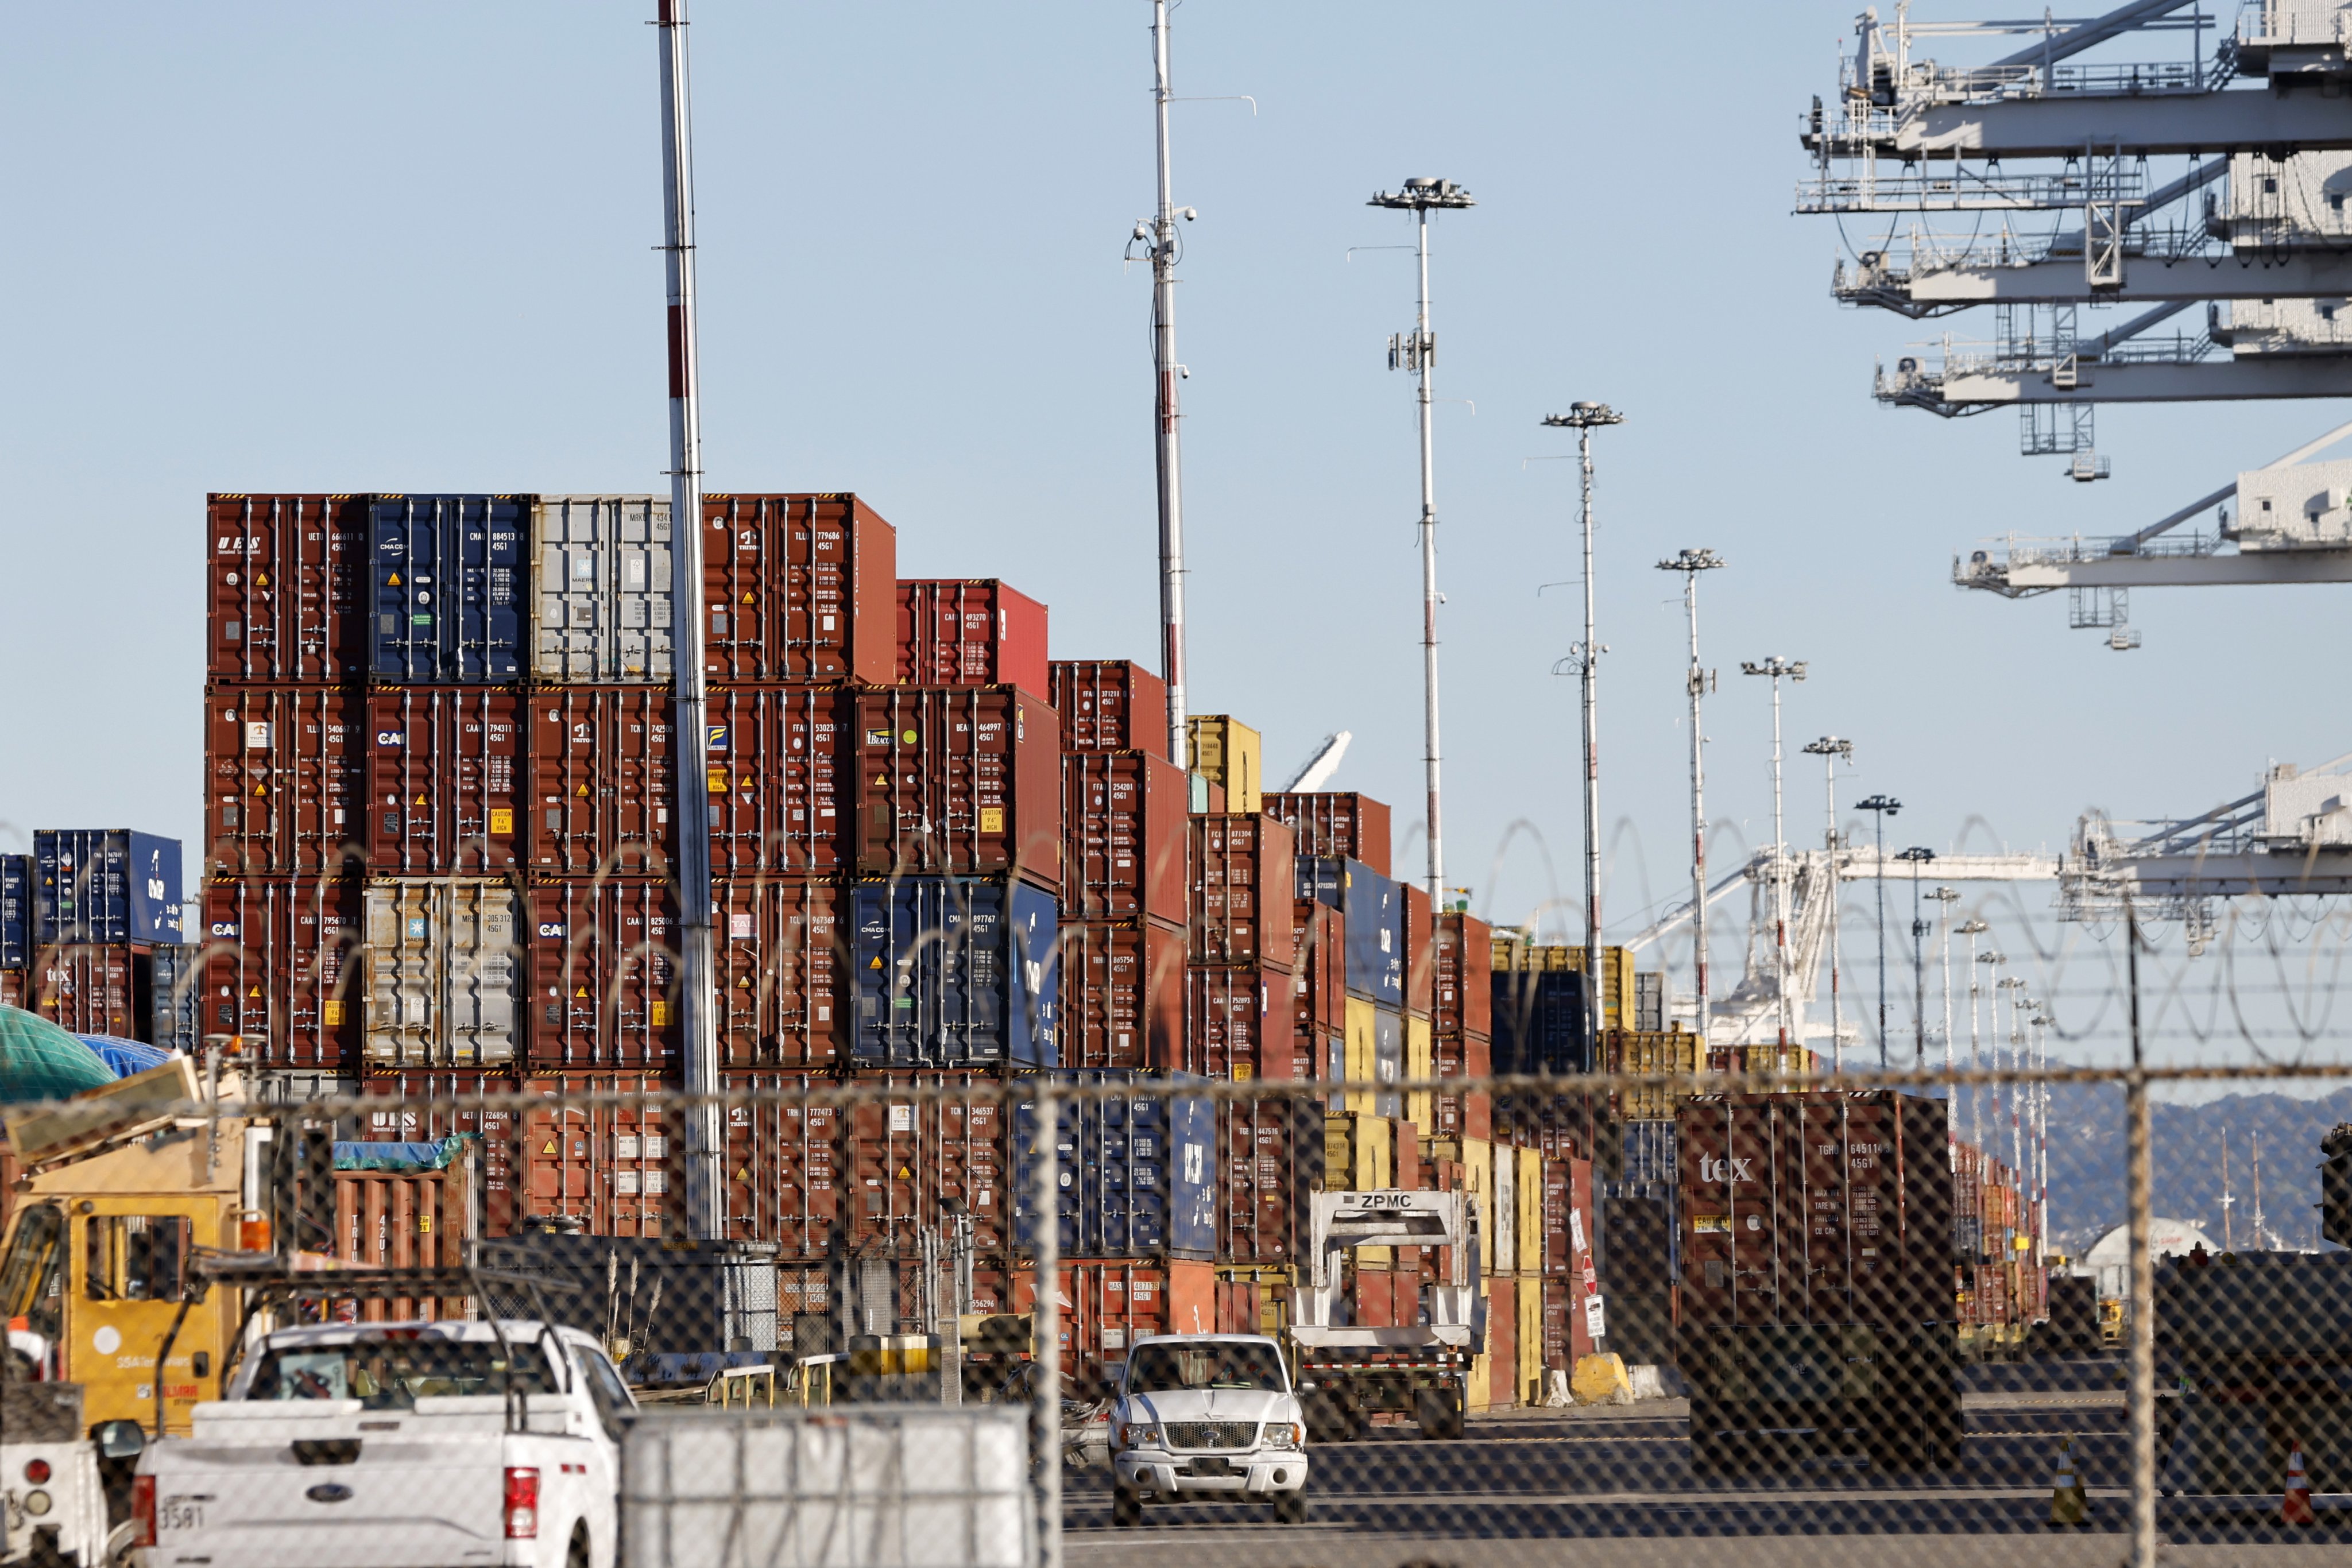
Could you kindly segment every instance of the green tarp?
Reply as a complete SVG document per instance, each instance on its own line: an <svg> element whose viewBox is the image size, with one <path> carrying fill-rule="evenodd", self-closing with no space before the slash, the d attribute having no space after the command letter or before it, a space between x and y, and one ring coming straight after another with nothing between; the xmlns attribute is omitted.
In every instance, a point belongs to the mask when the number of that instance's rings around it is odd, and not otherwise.
<svg viewBox="0 0 2352 1568"><path fill-rule="evenodd" d="M82 1091L116 1082L116 1074L96 1052L62 1028L24 1009L0 1005L0 1103L23 1103L62 1100Z"/></svg>

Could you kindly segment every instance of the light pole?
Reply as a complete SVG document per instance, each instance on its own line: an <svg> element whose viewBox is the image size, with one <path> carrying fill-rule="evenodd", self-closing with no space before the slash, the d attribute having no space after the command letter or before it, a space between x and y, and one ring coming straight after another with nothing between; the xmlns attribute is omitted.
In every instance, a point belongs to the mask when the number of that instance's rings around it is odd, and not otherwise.
<svg viewBox="0 0 2352 1568"><path fill-rule="evenodd" d="M2021 1067L2023 1043L2020 1023L2021 994L2027 982L2023 977L2012 974L2002 977L1997 985L2010 993L2007 1008L2009 1021L2010 1070L2013 1072ZM2011 1135L2012 1154L2011 1167L2018 1172L2021 1184L2026 1180L2017 1094L2013 1092L2007 1097L2007 1113Z"/></svg>
<svg viewBox="0 0 2352 1568"><path fill-rule="evenodd" d="M1974 963L1984 966L1984 1002L1988 1030L1993 1040L1993 1056L1996 1071L1999 1062L1998 992L1994 988L2003 956L1997 949L1973 956L1973 936L1971 946ZM1985 1145L1982 1122L1985 1084L1971 1085L1971 1114L1972 1140L1982 1152ZM1974 977L1971 982L1971 1071L1980 1070L1975 1011L1979 988ZM1991 1096L1998 1115L1999 1097L1996 1086Z"/></svg>
<svg viewBox="0 0 2352 1568"><path fill-rule="evenodd" d="M1418 177L1407 180L1399 193L1378 192L1367 204L1413 213L1417 218L1416 243L1419 285L1416 326L1412 333L1391 336L1390 366L1415 372L1421 464L1420 539L1423 569L1425 756L1428 873L1427 890L1433 906L1443 903L1443 860L1440 797L1441 761L1436 617L1439 596L1436 575L1432 371L1435 354L1434 336L1430 327L1428 245L1430 213L1442 209L1466 209L1475 204L1466 191L1446 179Z"/></svg>
<svg viewBox="0 0 2352 1568"><path fill-rule="evenodd" d="M1168 0L1153 0L1157 203L1150 225L1139 225L1136 238L1149 241L1152 277L1152 347L1155 386L1155 448L1160 542L1162 659L1171 758L1181 764L1189 762L1180 443L1179 381L1183 372L1176 356L1173 271L1179 254L1173 203L1169 107L1171 100Z"/></svg>
<svg viewBox="0 0 2352 1568"><path fill-rule="evenodd" d="M1581 482L1580 518L1583 597L1583 639L1571 653L1580 673L1584 785L1583 791L1587 995L1591 1039L1598 1051L1605 1020L1601 974L1599 818L1597 774L1597 663L1605 647L1597 643L1593 551L1592 465L1590 441L1593 428L1622 423L1622 416L1603 403L1579 401L1569 414L1546 416L1545 426L1577 429Z"/></svg>
<svg viewBox="0 0 2352 1568"><path fill-rule="evenodd" d="M1876 859L1874 871L1877 922L1878 1034L1880 1066L1883 1071L1888 1068L1885 970L1885 876L1884 823L1886 817L1900 811L1901 802L1881 792L1857 802L1857 809L1873 812L1876 818Z"/></svg>
<svg viewBox="0 0 2352 1568"><path fill-rule="evenodd" d="M1976 937L1990 930L1989 923L1972 916L1956 928L1968 941L1969 980L1971 1039L1969 1064L1973 1074L1979 1067L1979 988L1977 977ZM1969 1141L1973 1145L1980 1142L1979 1086L1972 1082L1969 1095Z"/></svg>
<svg viewBox="0 0 2352 1568"><path fill-rule="evenodd" d="M1783 677L1801 682L1805 678L1807 664L1802 661L1787 661L1774 654L1760 662L1742 662L1743 674L1768 676L1771 679L1773 738L1771 758L1774 833L1775 950L1775 984L1780 1046L1788 1047L1792 1030L1792 1016L1789 994L1790 956L1788 942L1788 867L1782 816L1782 747L1780 685ZM1775 1062L1777 1071L1785 1062Z"/></svg>
<svg viewBox="0 0 2352 1568"><path fill-rule="evenodd" d="M1826 824L1825 840L1831 953L1830 996L1832 1071L1843 1071L1841 988L1841 897L1838 863L1839 836L1835 802L1834 770L1840 758L1851 762L1853 748L1852 741L1826 735L1802 747L1806 754L1822 756L1824 761Z"/></svg>
<svg viewBox="0 0 2352 1568"><path fill-rule="evenodd" d="M2046 1249L2046 1213L2048 1177L2048 1141L2047 1133L2049 1084L2044 1080L2034 1084L2035 1110L2033 1118L2035 1210L2033 1235L2035 1261L2040 1264ZM2033 1067L2037 1072L2046 1069L2046 1030L2050 1023L2044 1006L2037 1002L2031 1024L2033 1030Z"/></svg>
<svg viewBox="0 0 2352 1568"><path fill-rule="evenodd" d="M1912 863L1914 894L1914 918L1912 924L1914 946L1915 991L1915 1068L1924 1068L1925 1056L1924 971L1923 940L1926 928L1920 911L1919 866L1935 857L1935 852L1923 846L1912 846L1900 852L1898 858Z"/></svg>
<svg viewBox="0 0 2352 1568"><path fill-rule="evenodd" d="M1703 735L1701 724L1702 698L1714 678L1700 664L1696 580L1700 572L1725 565L1710 549L1684 548L1675 559L1657 562L1657 569L1685 573L1685 599L1688 624L1690 661L1685 681L1689 699L1694 969L1696 999L1693 1030L1704 1038L1708 1026L1708 988L1706 920L1706 822L1703 801Z"/></svg>
<svg viewBox="0 0 2352 1568"><path fill-rule="evenodd" d="M1950 907L1960 896L1957 890L1946 885L1937 885L1926 895L1939 905L1939 925L1941 933L1941 987L1943 1009L1942 1042L1948 1097L1953 1094L1948 1080L1954 1068L1949 952L1951 932ZM1956 1098L1948 1100L1948 1124L1951 1120L1949 1113L1957 1109ZM1956 1130L1949 1135L1957 1137Z"/></svg>

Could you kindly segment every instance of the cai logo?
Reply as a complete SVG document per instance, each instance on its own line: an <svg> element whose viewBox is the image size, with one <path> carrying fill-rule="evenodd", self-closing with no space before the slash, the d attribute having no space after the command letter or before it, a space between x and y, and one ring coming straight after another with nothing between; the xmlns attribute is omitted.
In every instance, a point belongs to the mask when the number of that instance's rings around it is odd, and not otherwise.
<svg viewBox="0 0 2352 1568"><path fill-rule="evenodd" d="M375 738L376 744L382 747L397 747L404 745L403 732L396 730L382 730L377 732Z"/></svg>
<svg viewBox="0 0 2352 1568"><path fill-rule="evenodd" d="M239 936L239 924L234 921L216 921L210 924L209 932L213 937L233 939Z"/></svg>
<svg viewBox="0 0 2352 1568"><path fill-rule="evenodd" d="M540 922L537 926L537 936L541 939L562 939L565 935L565 927L562 922Z"/></svg>

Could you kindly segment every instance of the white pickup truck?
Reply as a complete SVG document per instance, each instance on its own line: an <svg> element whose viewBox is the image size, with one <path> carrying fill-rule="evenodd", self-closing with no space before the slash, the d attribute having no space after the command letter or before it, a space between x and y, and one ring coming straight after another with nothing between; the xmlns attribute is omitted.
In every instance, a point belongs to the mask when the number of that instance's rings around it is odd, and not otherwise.
<svg viewBox="0 0 2352 1568"><path fill-rule="evenodd" d="M133 1511L142 1568L292 1568L331 1562L341 1568L607 1568L614 1562L620 1437L636 1406L615 1369L590 1335L527 1320L340 1324L284 1330L265 1336L239 1365L224 1400L194 1406L192 1434L151 1444L135 1472Z"/></svg>

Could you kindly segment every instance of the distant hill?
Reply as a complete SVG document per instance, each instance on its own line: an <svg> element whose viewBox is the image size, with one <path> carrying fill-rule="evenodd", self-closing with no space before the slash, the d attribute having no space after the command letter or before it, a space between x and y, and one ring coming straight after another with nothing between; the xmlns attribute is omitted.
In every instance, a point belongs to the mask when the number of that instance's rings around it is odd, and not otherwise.
<svg viewBox="0 0 2352 1568"><path fill-rule="evenodd" d="M2252 1248L2254 1135L2261 1137L2263 1219L2274 1245L2309 1246L2315 1242L2320 1138L2336 1124L2352 1121L2352 1086L2321 1098L2300 1098L2272 1092L2233 1094L2195 1104L2157 1103L2151 1109L2154 1211L2158 1216L2194 1220L2219 1240L2223 1231L2221 1148L2226 1129L2235 1239L2240 1248ZM2053 1086L2050 1122L2051 1232L2053 1247L2075 1256L2126 1217L2126 1151L2122 1087L2104 1084ZM2010 1153L2006 1115L1994 1129L1989 1099L1987 1144L2005 1162Z"/></svg>

